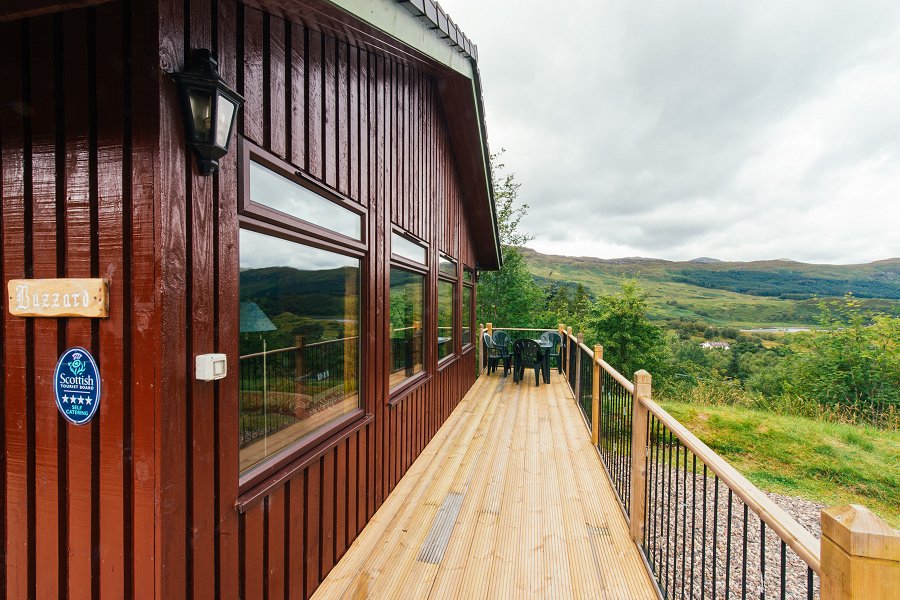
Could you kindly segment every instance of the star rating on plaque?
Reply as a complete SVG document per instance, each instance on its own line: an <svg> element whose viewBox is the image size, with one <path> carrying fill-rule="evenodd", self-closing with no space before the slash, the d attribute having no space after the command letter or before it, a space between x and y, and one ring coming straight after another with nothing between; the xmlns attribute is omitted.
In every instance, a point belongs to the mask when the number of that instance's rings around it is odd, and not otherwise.
<svg viewBox="0 0 900 600"><path fill-rule="evenodd" d="M71 396L63 395L62 399L64 403L77 404L85 404L92 405L92 399L90 396L86 397L76 396Z"/></svg>

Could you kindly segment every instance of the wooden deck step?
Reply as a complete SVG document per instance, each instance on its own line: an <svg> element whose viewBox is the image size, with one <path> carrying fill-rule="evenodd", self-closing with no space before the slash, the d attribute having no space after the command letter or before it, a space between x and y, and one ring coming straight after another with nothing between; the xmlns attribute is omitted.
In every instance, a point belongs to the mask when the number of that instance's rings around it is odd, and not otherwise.
<svg viewBox="0 0 900 600"><path fill-rule="evenodd" d="M551 384L536 387L529 380L518 385L498 374L481 377L431 441L370 522L316 592L314 598L656 598L637 548L630 540L627 524L588 435L582 416L564 380L554 373Z"/></svg>

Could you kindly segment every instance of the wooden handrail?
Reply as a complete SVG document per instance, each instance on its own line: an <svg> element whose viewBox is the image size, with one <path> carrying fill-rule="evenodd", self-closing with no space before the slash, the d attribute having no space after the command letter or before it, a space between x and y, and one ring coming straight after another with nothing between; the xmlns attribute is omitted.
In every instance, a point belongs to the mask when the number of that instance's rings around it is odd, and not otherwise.
<svg viewBox="0 0 900 600"><path fill-rule="evenodd" d="M549 331L553 332L557 330L550 328L522 328L506 327L502 327L494 326L492 330L515 331L533 331L542 332Z"/></svg>
<svg viewBox="0 0 900 600"><path fill-rule="evenodd" d="M820 542L805 528L767 496L655 402L640 396L639 401L688 448L696 456L714 473L796 553L816 573L821 576L820 569Z"/></svg>
<svg viewBox="0 0 900 600"><path fill-rule="evenodd" d="M634 384L622 375L614 368L602 359L598 361L598 362L602 368L606 371L632 395L634 392Z"/></svg>
<svg viewBox="0 0 900 600"><path fill-rule="evenodd" d="M239 356L239 360L251 358L260 357L264 354L268 356L279 353L297 350L303 348L307 348L351 340L358 339L359 336L349 336L351 337L340 338L332 340L325 340L308 344L304 344L303 346L296 346L267 350L265 353L259 352Z"/></svg>
<svg viewBox="0 0 900 600"><path fill-rule="evenodd" d="M349 336L351 337L340 338L332 340L325 340L304 345L306 348L333 343L358 339L359 336Z"/></svg>

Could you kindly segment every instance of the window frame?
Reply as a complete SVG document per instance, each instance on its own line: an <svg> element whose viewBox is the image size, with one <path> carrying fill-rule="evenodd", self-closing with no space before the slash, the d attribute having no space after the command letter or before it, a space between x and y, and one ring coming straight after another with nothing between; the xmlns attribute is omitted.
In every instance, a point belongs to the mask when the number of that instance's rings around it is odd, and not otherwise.
<svg viewBox="0 0 900 600"><path fill-rule="evenodd" d="M468 322L470 333L470 341L466 344L462 345L461 352L465 353L472 349L475 345L475 270L467 265L463 264L462 269L463 274L467 273L471 273L471 278L468 280L463 276L460 283L461 294L465 294L467 290L471 290L471 298L469 310L469 315L462 315L463 300L463 296L460 297L460 341L462 344L462 332L463 326L462 319L468 317Z"/></svg>
<svg viewBox="0 0 900 600"><path fill-rule="evenodd" d="M451 326L452 346L451 353L437 361L439 371L445 367L461 354L461 343L459 321L461 309L460 281L460 261L443 252L438 252L435 288L436 299L434 320L435 332L433 345L435 354L437 355L437 342L438 322L437 305L439 301L438 290L440 281L451 283L453 291L451 297L452 313ZM455 268L453 275L439 271L439 267L441 259L452 262Z"/></svg>
<svg viewBox="0 0 900 600"><path fill-rule="evenodd" d="M414 389L423 384L432 377L429 367L432 351L429 343L425 340L430 340L431 332L430 303L434 293L430 288L430 266L431 246L425 241L393 224L389 234L385 236L388 247L388 286L386 313L390 315L390 270L396 268L414 273L424 277L423 309L423 370L409 377L392 387L388 386L388 392L386 396L386 405L391 406L396 405ZM392 253L392 237L395 233L407 240L420 246L425 250L425 262L420 263L406 257ZM386 341L388 358L390 356L390 331L386 331ZM385 376L389 379L390 373L389 369ZM391 323L388 317L388 329Z"/></svg>
<svg viewBox="0 0 900 600"><path fill-rule="evenodd" d="M372 419L373 407L366 391L366 367L370 351L363 342L363 333L369 329L369 319L366 308L369 298L367 282L370 276L366 227L368 211L324 184L317 181L245 139L239 138L241 164L238 170L238 228L345 256L359 260L359 336L357 354L359 363L357 368L359 404L355 409L328 422L291 443L243 473L238 472L238 500L252 490L269 482L273 485L277 483L279 472L294 469L331 439L336 439L357 429ZM329 200L359 215L361 220L361 241L352 238L250 200L250 164L251 160ZM238 437L235 431L235 444Z"/></svg>
<svg viewBox="0 0 900 600"><path fill-rule="evenodd" d="M368 249L368 234L366 225L368 221L368 209L355 202L338 191L261 148L246 140L241 141L241 167L239 171L239 185L238 216L251 215L257 220L306 236L330 242L337 241L343 246L350 247L366 253ZM360 239L354 238L252 200L250 189L250 165L252 161L257 163L290 181L355 214L360 220Z"/></svg>

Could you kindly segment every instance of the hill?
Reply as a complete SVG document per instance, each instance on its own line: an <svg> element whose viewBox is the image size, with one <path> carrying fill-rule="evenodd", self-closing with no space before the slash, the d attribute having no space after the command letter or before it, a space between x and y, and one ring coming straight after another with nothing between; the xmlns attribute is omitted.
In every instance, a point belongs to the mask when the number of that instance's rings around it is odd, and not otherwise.
<svg viewBox="0 0 900 600"><path fill-rule="evenodd" d="M685 262L646 258L608 259L546 255L527 248L522 248L528 268L540 283L583 283L594 294L612 293L624 278L636 278L651 295L651 302L657 317L695 319L718 325L743 326L783 326L816 324L819 300L843 297L847 292L856 296L867 310L900 315L900 259L891 259L857 265L831 265L809 264L786 260L743 262L718 261L704 257Z"/></svg>

